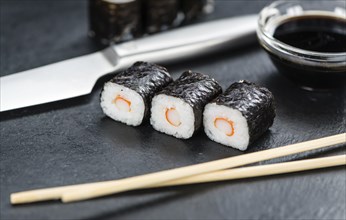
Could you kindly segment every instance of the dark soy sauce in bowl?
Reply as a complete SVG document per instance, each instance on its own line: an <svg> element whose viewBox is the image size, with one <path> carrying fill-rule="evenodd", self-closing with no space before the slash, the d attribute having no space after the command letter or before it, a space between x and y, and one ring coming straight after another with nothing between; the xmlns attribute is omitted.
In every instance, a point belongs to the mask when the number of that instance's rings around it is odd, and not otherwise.
<svg viewBox="0 0 346 220"><path fill-rule="evenodd" d="M293 16L288 16L266 23L259 28L258 35L261 46L266 50L279 72L283 74L305 88L324 89L331 88L336 86L345 85L346 73L346 19L340 16L334 16L329 13L328 15L315 13L304 14Z"/></svg>
<svg viewBox="0 0 346 220"><path fill-rule="evenodd" d="M284 43L294 47L310 51L332 53L337 53L346 52L346 20L339 19L325 16L302 16L300 17L292 18L285 21L278 26L275 30L273 36L276 39Z"/></svg>

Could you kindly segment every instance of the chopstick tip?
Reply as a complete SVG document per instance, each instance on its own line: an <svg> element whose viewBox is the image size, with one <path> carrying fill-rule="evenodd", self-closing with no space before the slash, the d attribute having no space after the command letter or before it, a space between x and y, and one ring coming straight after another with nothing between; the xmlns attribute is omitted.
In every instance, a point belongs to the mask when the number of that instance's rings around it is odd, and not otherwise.
<svg viewBox="0 0 346 220"><path fill-rule="evenodd" d="M16 193L12 193L11 195L10 193L10 202L12 205L19 204L21 203L20 198L21 197L18 197Z"/></svg>

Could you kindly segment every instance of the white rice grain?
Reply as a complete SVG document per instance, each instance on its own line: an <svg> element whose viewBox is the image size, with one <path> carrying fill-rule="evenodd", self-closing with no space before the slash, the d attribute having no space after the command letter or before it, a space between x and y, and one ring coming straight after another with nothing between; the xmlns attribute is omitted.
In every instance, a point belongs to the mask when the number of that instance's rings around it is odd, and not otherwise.
<svg viewBox="0 0 346 220"><path fill-rule="evenodd" d="M142 97L138 93L133 90L118 84L111 82L107 82L105 85L103 90L101 94L101 107L104 113L108 116L116 121L119 121L128 125L137 126L141 124L143 120L145 108L144 102ZM113 101L118 96L130 101L131 103L130 107L131 111L125 111L115 105Z"/></svg>
<svg viewBox="0 0 346 220"><path fill-rule="evenodd" d="M206 105L203 115L203 123L205 132L208 137L212 140L218 143L238 149L243 151L246 150L249 144L249 137L247 121L243 116L240 111L222 105L218 105L215 103L211 103ZM225 118L233 122L234 134L231 136L226 135L226 134L215 127L214 122L216 118Z"/></svg>
<svg viewBox="0 0 346 220"><path fill-rule="evenodd" d="M152 101L151 114L150 122L154 129L161 132L178 138L187 139L193 135L194 131L194 126L195 120L194 113L192 108L189 104L178 98L162 94L161 94L154 97ZM175 108L178 113L180 117L180 122L181 122L179 126L175 126L169 123L166 119L166 111L171 108Z"/></svg>

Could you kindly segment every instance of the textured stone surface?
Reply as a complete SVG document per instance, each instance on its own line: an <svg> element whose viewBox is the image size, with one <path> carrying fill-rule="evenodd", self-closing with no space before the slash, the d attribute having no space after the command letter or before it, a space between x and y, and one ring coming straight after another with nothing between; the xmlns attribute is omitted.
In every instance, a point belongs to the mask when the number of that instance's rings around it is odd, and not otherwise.
<svg viewBox="0 0 346 220"><path fill-rule="evenodd" d="M155 131L148 123L136 128L117 123L104 116L99 105L99 93L107 77L100 80L91 95L60 102L0 114L0 165L0 219L225 219L345 219L346 193L346 177L345 168L332 168L308 172L220 183L216 183L155 190L142 190L78 203L66 204L52 202L15 206L9 205L9 195L13 192L37 188L120 178L238 155L239 151L222 146L209 140L202 130L189 140L179 140ZM221 83L224 89L234 82L243 79L248 80L269 88L276 98L277 116L273 125L268 132L253 144L251 151L261 150L338 133L345 132L345 89L322 92L310 92L302 90L278 73L265 53L254 44L237 50L229 51L202 58L187 61L167 67L175 79L186 69L209 74ZM87 10L85 1L48 1L32 0L20 1L1 1L0 33L0 75L5 75L92 52L98 49L87 37ZM249 13L256 13L265 5L265 1L238 1L217 1L215 13L205 19L211 19ZM312 153L306 153L274 160L279 161L345 153L344 147L333 148Z"/></svg>

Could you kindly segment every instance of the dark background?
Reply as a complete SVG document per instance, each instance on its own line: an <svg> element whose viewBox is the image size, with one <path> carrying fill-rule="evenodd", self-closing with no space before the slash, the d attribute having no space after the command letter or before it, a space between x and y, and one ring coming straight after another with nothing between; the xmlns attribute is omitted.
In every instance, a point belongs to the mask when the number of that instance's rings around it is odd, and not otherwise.
<svg viewBox="0 0 346 220"><path fill-rule="evenodd" d="M1 114L1 173L1 188L0 207L1 219L204 219L346 219L346 171L344 167L331 168L308 172L226 182L177 187L155 190L141 190L78 203L66 204L51 202L14 206L9 205L9 193L38 188L122 178L242 154L242 152L211 142L202 131L188 140L180 140L154 131L148 123L136 128L117 123L104 116L99 105L99 92L107 77L100 80L91 95L64 101L8 112ZM212 75L225 87L237 80L246 79L267 87L274 93L277 105L277 117L271 129L253 145L248 152L271 148L339 133L345 132L345 88L321 92L311 92L303 90L279 74L266 55L256 43L242 48L167 66L175 79L183 70L190 69ZM53 1L27 0L17 1L1 1L1 63L0 68L2 76L92 52L99 49L87 36L87 18L86 1L73 0ZM268 1L216 1L216 12L203 20L208 20L250 13L258 13ZM344 147L334 147L326 150L277 159L275 162L345 153Z"/></svg>

